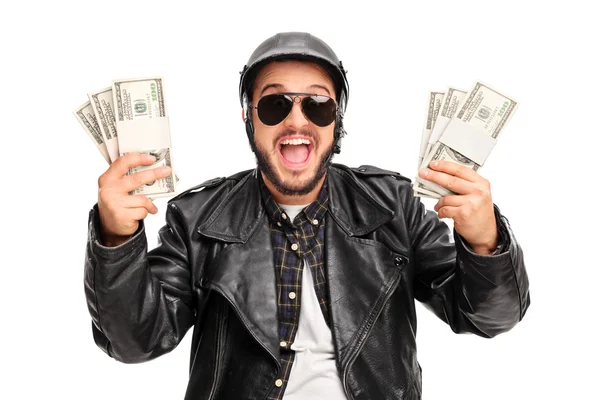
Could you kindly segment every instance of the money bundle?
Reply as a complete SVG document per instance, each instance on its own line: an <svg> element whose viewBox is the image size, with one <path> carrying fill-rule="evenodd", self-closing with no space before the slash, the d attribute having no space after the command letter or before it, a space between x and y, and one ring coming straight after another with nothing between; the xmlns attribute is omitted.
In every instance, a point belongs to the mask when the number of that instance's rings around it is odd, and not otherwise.
<svg viewBox="0 0 600 400"><path fill-rule="evenodd" d="M112 86L88 93L89 100L74 111L76 117L95 144L101 154L109 164L115 161L118 157L132 152L152 155L157 159L152 165L135 167L130 170L129 174L135 173L165 165L171 167L171 175L142 186L130 194L142 194L152 198L173 195L175 191L175 186L178 180L173 170L172 161L172 152L169 123L166 107L163 77L142 78L113 80Z"/></svg>
<svg viewBox="0 0 600 400"><path fill-rule="evenodd" d="M517 102L486 85L477 81L469 92L448 86L446 92L430 92L424 129L422 133L418 164L418 170L428 167L432 161L444 160L456 163L477 171L483 166L486 159L495 145L498 138L517 109ZM426 180L422 179L417 176L414 181L413 186L415 196L438 199L454 193L446 188Z"/></svg>

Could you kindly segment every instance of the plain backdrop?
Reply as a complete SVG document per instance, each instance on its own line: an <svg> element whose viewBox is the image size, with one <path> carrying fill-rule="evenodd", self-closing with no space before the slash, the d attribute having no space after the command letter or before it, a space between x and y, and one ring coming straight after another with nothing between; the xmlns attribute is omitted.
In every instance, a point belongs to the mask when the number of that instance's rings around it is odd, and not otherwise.
<svg viewBox="0 0 600 400"><path fill-rule="evenodd" d="M86 93L109 85L112 79L155 75L164 76L175 164L180 191L217 176L226 176L255 165L241 121L238 94L239 73L256 46L276 31L308 31L331 44L348 71L350 95L345 121L348 134L335 161L352 166L371 164L414 177L428 91L452 85L468 89L478 79L519 101L519 108L480 173L491 181L493 199L508 218L523 248L531 284L531 306L523 321L511 331L490 340L468 335L456 335L422 306L418 307L418 356L423 369L423 399L600 399L597 383L599 350L598 339L598 232L597 179L599 72L597 42L600 36L597 6L594 2L474 1L369 2L325 1L164 2L107 0L100 2L33 1L3 2L0 18L0 105L3 154L1 196L0 360L2 371L0 399L182 399L187 385L191 331L174 351L151 362L128 366L112 360L94 344L83 288L83 271L88 212L97 200L97 178L108 166L73 115L73 110L87 100ZM160 214L147 218L148 246L155 246L167 199L156 200ZM429 209L436 203L424 201Z"/></svg>

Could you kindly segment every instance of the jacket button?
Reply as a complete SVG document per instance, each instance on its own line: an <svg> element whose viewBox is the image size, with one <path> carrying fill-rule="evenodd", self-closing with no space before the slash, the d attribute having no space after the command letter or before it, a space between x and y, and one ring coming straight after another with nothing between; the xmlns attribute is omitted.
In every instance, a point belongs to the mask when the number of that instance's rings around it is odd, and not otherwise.
<svg viewBox="0 0 600 400"><path fill-rule="evenodd" d="M395 257L394 261L395 265L399 267L403 265L404 263L404 259L402 257L396 256L398 257Z"/></svg>
<svg viewBox="0 0 600 400"><path fill-rule="evenodd" d="M359 168L360 173L361 172L364 172L368 169L364 167L360 167L362 168Z"/></svg>

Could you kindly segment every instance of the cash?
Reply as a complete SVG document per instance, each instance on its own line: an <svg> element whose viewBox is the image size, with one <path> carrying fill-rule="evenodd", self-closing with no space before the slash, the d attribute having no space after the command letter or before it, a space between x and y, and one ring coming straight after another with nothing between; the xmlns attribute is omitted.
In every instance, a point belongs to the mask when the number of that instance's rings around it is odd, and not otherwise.
<svg viewBox="0 0 600 400"><path fill-rule="evenodd" d="M93 92L87 94L96 117L110 157L113 163L119 156L118 141L115 121L113 101L112 88L110 87Z"/></svg>
<svg viewBox="0 0 600 400"><path fill-rule="evenodd" d="M90 102L89 101L78 107L74 112L75 116L89 136L93 140L101 154L110 165L111 161L106 145L104 137L101 132L98 122Z"/></svg>
<svg viewBox="0 0 600 400"><path fill-rule="evenodd" d="M444 97L442 108L433 128L430 132L425 152L421 160L420 169L428 167L432 161L441 160L446 160L462 165L475 171L479 171L498 138L516 111L518 104L515 100L480 82L476 82L468 93L455 88L448 88ZM421 197L438 198L455 193L443 187L426 180L417 177L413 185L415 196ZM424 146L422 137L420 152Z"/></svg>
<svg viewBox="0 0 600 400"><path fill-rule="evenodd" d="M425 126L422 132L421 143L419 154L418 167L422 164L423 159L426 154L427 145L433 128L439 113L442 105L442 101L444 97L445 92L440 92L430 91L427 106L427 110L425 122Z"/></svg>
<svg viewBox="0 0 600 400"><path fill-rule="evenodd" d="M157 160L151 165L135 167L129 170L128 175L163 166L171 167L171 175L142 186L134 190L129 194L142 194L152 198L175 195L175 187L179 179L174 172L172 148L165 97L164 82L162 77L141 78L112 80L112 86L88 93L89 101L74 111L75 116L88 134L95 142L99 151L109 164L113 162L120 156L131 153L141 153L153 155Z"/></svg>

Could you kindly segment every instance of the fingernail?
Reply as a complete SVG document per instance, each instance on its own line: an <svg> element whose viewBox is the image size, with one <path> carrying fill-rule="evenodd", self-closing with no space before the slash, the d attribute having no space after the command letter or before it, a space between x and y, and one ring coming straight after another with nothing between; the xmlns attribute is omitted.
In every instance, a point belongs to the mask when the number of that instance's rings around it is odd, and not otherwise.
<svg viewBox="0 0 600 400"><path fill-rule="evenodd" d="M166 173L171 171L171 168L167 166L163 166L162 168L161 166L161 172L162 172Z"/></svg>
<svg viewBox="0 0 600 400"><path fill-rule="evenodd" d="M156 157L151 155L147 155L147 160L150 162L154 162L156 161Z"/></svg>
<svg viewBox="0 0 600 400"><path fill-rule="evenodd" d="M438 166L439 162L437 161L432 161L431 164L431 166L435 167Z"/></svg>
<svg viewBox="0 0 600 400"><path fill-rule="evenodd" d="M420 175L424 177L429 175L429 170L427 169L421 169L420 171Z"/></svg>

